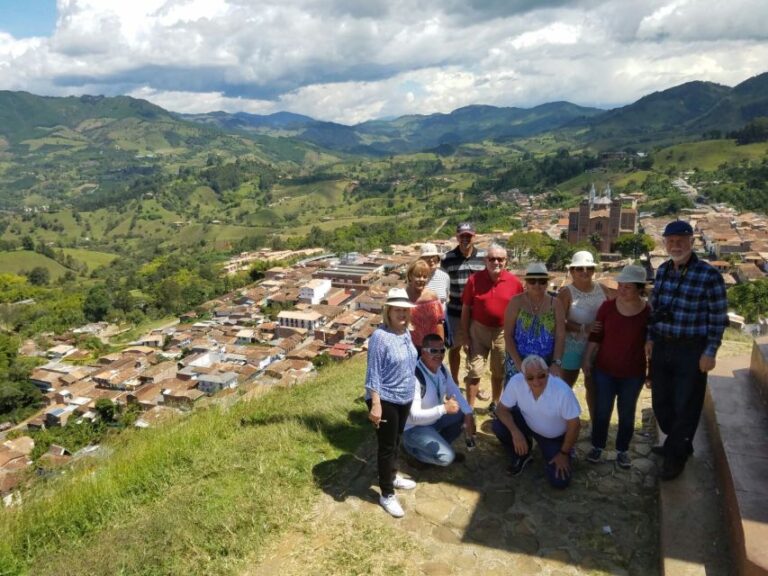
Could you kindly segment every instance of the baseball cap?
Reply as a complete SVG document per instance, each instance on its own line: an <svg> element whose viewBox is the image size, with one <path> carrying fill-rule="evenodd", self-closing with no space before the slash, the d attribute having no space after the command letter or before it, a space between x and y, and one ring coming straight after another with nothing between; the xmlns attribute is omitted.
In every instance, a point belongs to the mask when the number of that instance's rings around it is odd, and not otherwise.
<svg viewBox="0 0 768 576"><path fill-rule="evenodd" d="M694 232L690 224L684 221L677 220L669 223L665 228L663 234L664 237L673 235L686 236L692 236Z"/></svg>
<svg viewBox="0 0 768 576"><path fill-rule="evenodd" d="M456 230L456 235L465 234L470 234L474 235L476 234L474 226L468 222L462 222L457 225Z"/></svg>

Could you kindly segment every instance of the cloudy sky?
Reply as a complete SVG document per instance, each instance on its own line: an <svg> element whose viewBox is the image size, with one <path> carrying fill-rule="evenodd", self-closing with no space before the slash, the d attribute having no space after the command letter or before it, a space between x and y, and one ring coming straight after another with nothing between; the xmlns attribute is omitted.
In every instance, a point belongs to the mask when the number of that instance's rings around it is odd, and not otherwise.
<svg viewBox="0 0 768 576"><path fill-rule="evenodd" d="M355 0L0 0L0 89L23 90L42 95L123 94L144 98L176 112L241 111L264 114L285 110L349 124L375 118L449 111L470 104L528 107L560 99L605 109L627 104L648 93L693 80L707 80L731 86L768 69L768 0Z"/></svg>

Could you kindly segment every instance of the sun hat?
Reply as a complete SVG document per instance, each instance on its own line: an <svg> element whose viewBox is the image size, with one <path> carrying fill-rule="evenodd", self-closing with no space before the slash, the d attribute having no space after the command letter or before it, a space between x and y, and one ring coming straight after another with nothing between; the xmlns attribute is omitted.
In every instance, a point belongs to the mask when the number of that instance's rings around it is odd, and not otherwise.
<svg viewBox="0 0 768 576"><path fill-rule="evenodd" d="M684 221L677 220L671 222L666 226L664 231L662 235L664 237L673 235L686 236L691 236L694 234L693 229L689 223Z"/></svg>
<svg viewBox="0 0 768 576"><path fill-rule="evenodd" d="M435 244L429 243L423 243L421 247L420 257L425 257L440 256L440 255Z"/></svg>
<svg viewBox="0 0 768 576"><path fill-rule="evenodd" d="M465 234L469 234L474 235L476 234L474 226L468 222L462 222L457 225L456 232L457 235Z"/></svg>
<svg viewBox="0 0 768 576"><path fill-rule="evenodd" d="M531 262L527 267L524 277L525 280L531 279L546 278L548 279L550 276L545 264L542 262Z"/></svg>
<svg viewBox="0 0 768 576"><path fill-rule="evenodd" d="M592 253L588 251L577 251L573 256L569 265L568 263L568 268L579 267L596 267Z"/></svg>
<svg viewBox="0 0 768 576"><path fill-rule="evenodd" d="M646 270L642 266L634 265L627 265L622 270L615 278L615 281L619 283L640 283L645 284L647 280Z"/></svg>
<svg viewBox="0 0 768 576"><path fill-rule="evenodd" d="M388 291L386 302L386 305L391 307L412 308L416 308L415 304L411 302L405 289L401 288L393 288Z"/></svg>

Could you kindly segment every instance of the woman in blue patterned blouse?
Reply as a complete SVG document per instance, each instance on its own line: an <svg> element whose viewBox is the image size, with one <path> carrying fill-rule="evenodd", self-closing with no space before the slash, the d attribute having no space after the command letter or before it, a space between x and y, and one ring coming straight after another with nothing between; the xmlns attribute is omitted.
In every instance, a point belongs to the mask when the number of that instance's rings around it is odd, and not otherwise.
<svg viewBox="0 0 768 576"><path fill-rule="evenodd" d="M416 483L397 474L397 457L404 428L413 398L417 354L408 330L411 309L415 306L410 300L406 291L401 288L394 288L389 291L382 313L383 324L373 332L368 344L368 361L366 375L366 402L369 408L369 419L376 428L378 447L377 465L381 494L379 502L384 509L394 517L402 517L404 512L395 495L394 489L413 489Z"/></svg>

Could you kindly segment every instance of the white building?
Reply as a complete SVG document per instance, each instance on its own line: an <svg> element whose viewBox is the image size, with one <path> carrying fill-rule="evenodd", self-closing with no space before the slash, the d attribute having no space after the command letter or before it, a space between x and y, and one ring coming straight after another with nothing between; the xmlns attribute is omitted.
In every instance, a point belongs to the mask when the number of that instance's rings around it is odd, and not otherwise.
<svg viewBox="0 0 768 576"><path fill-rule="evenodd" d="M313 305L319 304L332 288L332 284L330 279L316 278L310 281L306 284L300 287L299 294L299 299Z"/></svg>
<svg viewBox="0 0 768 576"><path fill-rule="evenodd" d="M281 327L290 328L298 328L310 331L314 331L315 327L320 325L323 315L315 311L281 311L278 315L278 322Z"/></svg>

